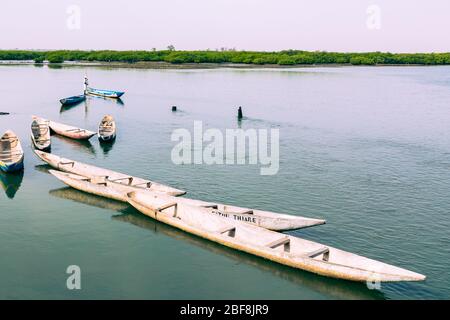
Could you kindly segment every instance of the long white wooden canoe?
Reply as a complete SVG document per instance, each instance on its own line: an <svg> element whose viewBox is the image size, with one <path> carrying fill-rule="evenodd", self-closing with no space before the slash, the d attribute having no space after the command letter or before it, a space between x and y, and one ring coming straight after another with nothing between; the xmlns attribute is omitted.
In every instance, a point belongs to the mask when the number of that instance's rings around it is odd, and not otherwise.
<svg viewBox="0 0 450 320"><path fill-rule="evenodd" d="M56 169L67 172L86 177L95 178L102 177L103 179L125 185L132 186L142 189L164 193L175 196L182 195L186 193L185 191L174 188L148 180L124 174L110 170L101 168L86 164L73 160L60 157L56 155L44 152L38 150L34 150L35 153L40 159Z"/></svg>
<svg viewBox="0 0 450 320"><path fill-rule="evenodd" d="M15 133L8 129L0 139L0 170L7 172L13 172L23 170L24 164L24 153L20 141L18 137Z"/></svg>
<svg viewBox="0 0 450 320"><path fill-rule="evenodd" d="M239 222L246 223L272 230L282 231L287 230L304 228L316 225L324 224L325 220L314 219L296 216L286 215L263 211L256 210L252 210L235 207L232 213L223 209L224 205L220 205L192 199L167 196L166 198L167 202L172 202L211 209L210 212L233 222ZM54 170L49 170L50 173L67 185L81 191L116 200L126 202L128 201L127 193L135 191L142 191L137 188L109 181L102 177L94 177L90 178ZM148 196L152 198L154 194L153 192L148 192ZM242 213L238 213L240 209Z"/></svg>
<svg viewBox="0 0 450 320"><path fill-rule="evenodd" d="M55 133L72 139L83 140L87 140L89 139L97 133L92 131L91 131L73 126L68 125L40 118L43 121L48 121L50 127ZM40 117L33 116L34 119L38 118Z"/></svg>
<svg viewBox="0 0 450 320"><path fill-rule="evenodd" d="M114 119L111 115L107 115L102 118L102 119L99 125L98 132L98 138L100 141L107 142L113 141L116 137L116 123Z"/></svg>
<svg viewBox="0 0 450 320"><path fill-rule="evenodd" d="M414 272L314 242L268 230L263 228L222 218L210 212L212 209L189 205L178 202L168 202L164 195L155 194L150 198L147 193L138 191L127 194L128 202L142 213L152 218L192 234L240 251L246 252L278 263L329 277L355 281L377 281L384 282L407 281L419 281L424 280L425 276Z"/></svg>
<svg viewBox="0 0 450 320"><path fill-rule="evenodd" d="M49 151L51 147L51 140L49 122L41 118L35 117L32 122L31 127L31 139L33 144L36 149L44 151Z"/></svg>

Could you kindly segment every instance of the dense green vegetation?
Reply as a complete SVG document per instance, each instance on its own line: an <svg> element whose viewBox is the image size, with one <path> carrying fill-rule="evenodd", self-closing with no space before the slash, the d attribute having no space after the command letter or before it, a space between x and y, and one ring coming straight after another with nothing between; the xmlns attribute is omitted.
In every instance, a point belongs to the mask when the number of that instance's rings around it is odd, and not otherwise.
<svg viewBox="0 0 450 320"><path fill-rule="evenodd" d="M74 50L44 51L0 50L0 60L34 60L37 64L46 60L52 63L60 63L66 61L88 61L133 63L144 61L151 61L166 62L174 64L191 63L230 63L263 65L268 64L284 65L338 64L367 65L394 64L445 65L450 63L450 53L425 53L399 54L378 52L356 53L345 53L317 51L313 52L296 50L288 50L276 52L261 52L226 50L216 51L177 51L171 46L168 50L136 51L112 51L108 50L98 51L80 51Z"/></svg>

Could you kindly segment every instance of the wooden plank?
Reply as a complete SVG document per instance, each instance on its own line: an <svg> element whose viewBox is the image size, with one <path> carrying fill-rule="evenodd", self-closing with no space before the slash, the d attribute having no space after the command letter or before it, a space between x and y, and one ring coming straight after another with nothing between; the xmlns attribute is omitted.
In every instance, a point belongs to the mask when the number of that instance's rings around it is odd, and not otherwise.
<svg viewBox="0 0 450 320"><path fill-rule="evenodd" d="M131 184L133 180L133 177L129 176L130 177L126 177L114 179L109 180L112 182L115 182L123 180L128 180L128 185L132 185Z"/></svg>
<svg viewBox="0 0 450 320"><path fill-rule="evenodd" d="M132 185L130 184L132 186L137 186L146 185L147 188L150 188L152 184L151 182L142 182L144 183L140 183Z"/></svg>
<svg viewBox="0 0 450 320"><path fill-rule="evenodd" d="M328 261L329 257L329 248L325 247L321 248L318 248L320 249L313 251L306 254L304 255L310 258L314 258L318 256L323 254L323 259L324 261Z"/></svg>
<svg viewBox="0 0 450 320"><path fill-rule="evenodd" d="M175 202L171 203L170 203L162 206L155 210L160 211L161 211L174 206L177 207L177 203Z"/></svg>
<svg viewBox="0 0 450 320"><path fill-rule="evenodd" d="M68 164L72 165L72 168L74 166L75 162L73 161L69 162L59 162L58 165L70 165Z"/></svg>
<svg viewBox="0 0 450 320"><path fill-rule="evenodd" d="M288 236L281 238L274 241L266 245L266 246L271 248L273 249L279 246L284 245L285 247L290 244L290 240Z"/></svg>
<svg viewBox="0 0 450 320"><path fill-rule="evenodd" d="M217 231L221 234L228 233L228 236L233 237L235 236L236 231L236 227L232 226L228 226L223 228Z"/></svg>
<svg viewBox="0 0 450 320"><path fill-rule="evenodd" d="M229 226L225 227L219 230L218 233L222 234L236 229L236 227L232 226Z"/></svg>
<svg viewBox="0 0 450 320"><path fill-rule="evenodd" d="M254 211L250 209L251 210L247 210L242 212L231 211L227 211L225 208L224 213L230 214L234 214L239 215L249 214L249 215L254 213Z"/></svg>
<svg viewBox="0 0 450 320"><path fill-rule="evenodd" d="M162 206L156 209L155 211L159 212L163 212L162 211L171 207L175 207L173 217L177 217L177 212L178 204L175 202L171 203L170 203Z"/></svg>

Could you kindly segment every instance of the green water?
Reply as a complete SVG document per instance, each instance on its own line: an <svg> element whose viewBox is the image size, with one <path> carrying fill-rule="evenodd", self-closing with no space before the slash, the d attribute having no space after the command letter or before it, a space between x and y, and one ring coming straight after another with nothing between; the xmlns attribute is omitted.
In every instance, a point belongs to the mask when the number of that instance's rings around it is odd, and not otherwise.
<svg viewBox="0 0 450 320"><path fill-rule="evenodd" d="M1 181L10 187L0 197L0 299L88 298L185 299L403 299L450 298L450 218L450 143L450 67L318 68L275 70L145 70L66 67L59 69L29 66L1 66L0 71L2 100L0 110L11 112L10 116L0 116L0 132L10 128L20 136L26 153L24 175L0 175ZM29 133L32 114L94 130L103 115L110 113L116 118L119 130L115 145L101 147L96 139L84 144L53 136L52 153L164 183L188 191L190 197L326 219L329 224L291 233L425 274L429 278L423 283L383 284L380 290L369 290L365 285L324 278L230 250L148 219L126 205L85 194L65 187L53 177L31 151ZM243 105L245 118L241 128L278 128L280 132L280 170L276 176L260 176L259 165L174 165L170 157L173 145L169 135L177 128L192 129L194 120L202 120L205 128L237 128L236 114L238 105ZM94 87L126 91L122 103L96 98L69 109L60 109L58 99L81 93L85 71ZM82 290L66 289L66 268L70 265L80 265ZM171 105L178 105L179 112L171 113Z"/></svg>

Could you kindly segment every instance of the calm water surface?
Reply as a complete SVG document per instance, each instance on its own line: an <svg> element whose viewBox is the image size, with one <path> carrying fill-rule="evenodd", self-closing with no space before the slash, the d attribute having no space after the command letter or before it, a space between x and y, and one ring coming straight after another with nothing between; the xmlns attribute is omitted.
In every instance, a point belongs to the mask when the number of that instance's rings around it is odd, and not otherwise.
<svg viewBox="0 0 450 320"><path fill-rule="evenodd" d="M0 132L11 127L20 137L26 153L24 175L0 175L6 193L0 193L0 299L45 298L242 299L373 299L450 298L450 142L450 67L327 68L275 70L146 70L67 67L59 69L29 66L1 66L0 111L12 112L11 116L0 116ZM48 169L31 152L29 133L32 113L94 130L103 115L110 113L117 119L119 131L116 143L109 147L100 146L95 138L88 144L52 137L52 150L55 154L166 183L185 190L195 198L327 219L327 225L290 233L426 274L428 278L424 283L383 284L380 291L370 290L364 285L328 279L278 265L210 243L144 217L127 205L92 196L67 188L47 173ZM258 166L240 166L174 165L170 159L172 131L178 127L192 130L194 120L202 120L205 127L237 128L236 108L243 105L246 118L241 128L278 128L280 132L280 172L274 176L260 176ZM127 91L121 103L95 97L70 109L60 109L59 98L80 94L85 71L94 87ZM82 269L82 291L66 290L66 268L74 263ZM178 105L180 112L171 113L171 105Z"/></svg>

